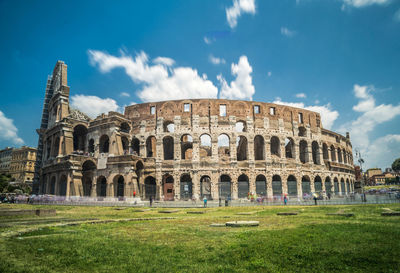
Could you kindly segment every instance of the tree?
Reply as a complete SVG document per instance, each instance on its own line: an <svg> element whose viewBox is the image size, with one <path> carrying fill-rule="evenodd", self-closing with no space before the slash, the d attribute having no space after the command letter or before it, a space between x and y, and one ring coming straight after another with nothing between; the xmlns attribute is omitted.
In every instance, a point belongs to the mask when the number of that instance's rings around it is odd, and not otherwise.
<svg viewBox="0 0 400 273"><path fill-rule="evenodd" d="M400 158L398 158L392 163L392 167L393 171L398 172L400 172Z"/></svg>

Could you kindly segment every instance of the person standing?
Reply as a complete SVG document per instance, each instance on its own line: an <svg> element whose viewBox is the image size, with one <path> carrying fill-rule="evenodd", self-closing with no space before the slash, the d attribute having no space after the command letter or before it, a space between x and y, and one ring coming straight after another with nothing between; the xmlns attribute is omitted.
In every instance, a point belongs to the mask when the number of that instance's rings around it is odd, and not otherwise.
<svg viewBox="0 0 400 273"><path fill-rule="evenodd" d="M287 195L285 195L284 198L284 205L287 205L287 201L288 201Z"/></svg>
<svg viewBox="0 0 400 273"><path fill-rule="evenodd" d="M203 200L204 204L204 208L208 207L207 206L207 199L205 196Z"/></svg>
<svg viewBox="0 0 400 273"><path fill-rule="evenodd" d="M149 199L150 203L150 207L152 207L153 199L151 195Z"/></svg>

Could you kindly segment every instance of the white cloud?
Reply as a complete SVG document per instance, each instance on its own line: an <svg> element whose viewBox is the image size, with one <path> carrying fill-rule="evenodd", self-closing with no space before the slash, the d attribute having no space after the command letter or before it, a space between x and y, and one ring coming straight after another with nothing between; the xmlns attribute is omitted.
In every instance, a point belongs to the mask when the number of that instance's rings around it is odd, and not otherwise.
<svg viewBox="0 0 400 273"><path fill-rule="evenodd" d="M207 80L205 73L201 77L196 70L189 67L181 67L171 68L161 64L149 65L147 53L142 52L136 55L134 59L130 56L126 56L116 57L100 51L90 50L88 52L92 65L98 66L101 72L106 73L116 68L124 68L126 73L135 83L142 84L143 88L136 93L140 99L145 102L152 101L157 101L177 99L198 98L217 98L218 90L211 81Z"/></svg>
<svg viewBox="0 0 400 273"><path fill-rule="evenodd" d="M323 127L327 129L331 129L333 125L335 120L339 117L339 113L335 110L330 109L332 108L330 104L329 103L325 105L321 106L307 106L306 107L304 103L302 103L282 102L280 98L276 98L276 99L273 103L291 106L308 110L320 113Z"/></svg>
<svg viewBox="0 0 400 273"><path fill-rule="evenodd" d="M392 163L395 159L399 157L400 153L400 135L390 134L379 138L372 142L365 151L361 154L365 160L365 169L369 168L378 167L383 168L390 167Z"/></svg>
<svg viewBox="0 0 400 273"><path fill-rule="evenodd" d="M272 76L272 72L270 71L269 70L267 74L269 78L270 77Z"/></svg>
<svg viewBox="0 0 400 273"><path fill-rule="evenodd" d="M400 22L400 9L398 10L397 11L394 15L393 19L397 22Z"/></svg>
<svg viewBox="0 0 400 273"><path fill-rule="evenodd" d="M306 98L306 94L304 93L299 93L295 95L297 98Z"/></svg>
<svg viewBox="0 0 400 273"><path fill-rule="evenodd" d="M296 33L296 32L285 27L281 27L281 34L287 37L293 37Z"/></svg>
<svg viewBox="0 0 400 273"><path fill-rule="evenodd" d="M130 97L130 94L126 92L121 92L120 95L120 97Z"/></svg>
<svg viewBox="0 0 400 273"><path fill-rule="evenodd" d="M237 19L243 14L241 13L246 13L255 14L256 11L255 0L233 0L233 6L226 8L226 15L228 23L231 28L235 28L237 25Z"/></svg>
<svg viewBox="0 0 400 273"><path fill-rule="evenodd" d="M7 141L9 141L17 145L21 145L25 142L18 135L18 130L13 123L13 120L6 117L2 111L0 111L0 140Z"/></svg>
<svg viewBox="0 0 400 273"><path fill-rule="evenodd" d="M226 63L225 59L221 58L215 57L212 55L209 56L209 61L213 64L215 65L224 64Z"/></svg>
<svg viewBox="0 0 400 273"><path fill-rule="evenodd" d="M373 5L383 5L388 4L392 1L390 0L343 0L344 5L351 6L356 8L360 8ZM343 7L342 8L343 10Z"/></svg>
<svg viewBox="0 0 400 273"><path fill-rule="evenodd" d="M166 57L158 57L154 59L153 58L153 63L158 64L167 65L165 66L170 66L174 65L175 61L173 59Z"/></svg>
<svg viewBox="0 0 400 273"><path fill-rule="evenodd" d="M353 90L355 97L359 99L358 103L353 108L354 111L361 113L361 115L356 119L342 125L339 130L343 132L350 131L353 147L358 147L363 155L368 155L365 161L369 164L375 160L375 156L370 147L375 143L381 143L378 141L384 141L384 138L378 139L371 144L369 134L374 131L377 125L387 122L400 115L400 104L396 106L389 104L385 104L375 105L375 99L371 93L375 91L374 86L362 86L355 84ZM386 140L392 139L390 136Z"/></svg>
<svg viewBox="0 0 400 273"><path fill-rule="evenodd" d="M82 95L78 94L71 97L71 106L83 112L92 118L96 117L102 113L106 113L110 111L119 111L119 107L115 100L109 98L103 99L96 96L90 96Z"/></svg>
<svg viewBox="0 0 400 273"><path fill-rule="evenodd" d="M254 95L255 91L254 85L252 83L252 79L251 75L252 71L252 67L250 65L246 56L241 56L239 60L238 64L232 63L231 68L232 75L236 76L236 79L232 81L229 86L226 80L221 76L223 75L218 75L217 78L220 82L221 86L220 97L228 99L247 99L252 100L252 96Z"/></svg>

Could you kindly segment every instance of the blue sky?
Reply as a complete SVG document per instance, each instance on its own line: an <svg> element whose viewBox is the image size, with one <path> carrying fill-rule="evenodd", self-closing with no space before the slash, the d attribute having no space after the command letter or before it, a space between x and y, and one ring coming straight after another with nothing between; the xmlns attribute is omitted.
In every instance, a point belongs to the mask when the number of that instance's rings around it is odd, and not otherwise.
<svg viewBox="0 0 400 273"><path fill-rule="evenodd" d="M123 105L164 99L218 97L282 103L302 107L321 112L324 127L342 133L350 131L353 147L359 149L366 162L366 167L388 167L400 154L400 0L292 0L270 1L250 0L198 1L113 1L112 5L105 1L0 1L0 81L1 85L0 116L0 149L6 146L37 145L37 136L35 129L39 127L46 81L57 60L64 60L68 66L68 81L71 88L71 104L93 116L103 111L123 109Z"/></svg>

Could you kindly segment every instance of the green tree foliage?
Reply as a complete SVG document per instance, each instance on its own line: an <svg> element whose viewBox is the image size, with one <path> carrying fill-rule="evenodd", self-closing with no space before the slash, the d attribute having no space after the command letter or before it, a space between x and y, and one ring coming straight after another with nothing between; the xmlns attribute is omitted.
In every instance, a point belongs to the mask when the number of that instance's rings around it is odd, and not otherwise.
<svg viewBox="0 0 400 273"><path fill-rule="evenodd" d="M400 158L397 158L392 164L392 169L397 172L400 172Z"/></svg>

